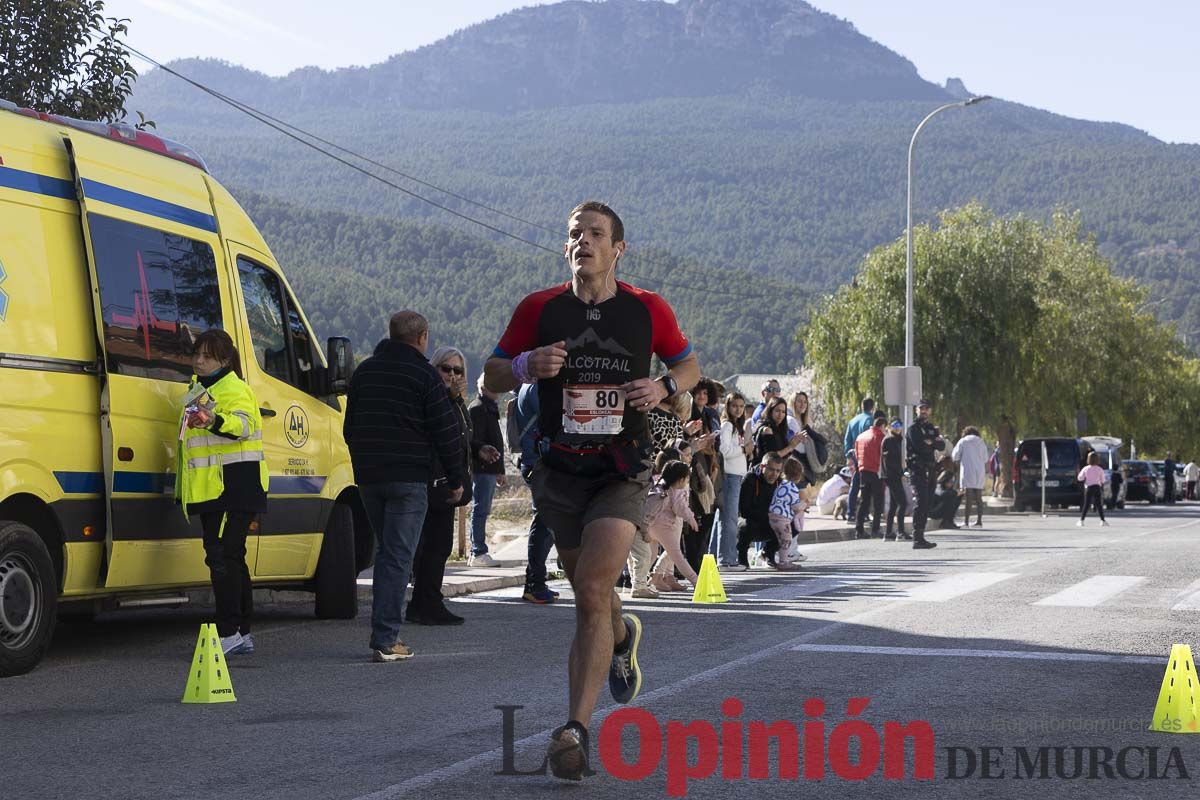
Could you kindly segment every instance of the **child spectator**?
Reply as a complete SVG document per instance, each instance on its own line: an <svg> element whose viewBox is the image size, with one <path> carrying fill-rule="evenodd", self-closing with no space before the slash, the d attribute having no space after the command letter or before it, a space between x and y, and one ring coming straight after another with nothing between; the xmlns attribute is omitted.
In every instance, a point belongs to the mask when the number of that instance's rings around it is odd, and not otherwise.
<svg viewBox="0 0 1200 800"><path fill-rule="evenodd" d="M649 520L658 510L662 498L661 494L655 496L654 489L667 463L681 460L679 451L672 447L666 447L656 457L652 473L651 487L646 506L646 520L635 535L628 560L627 570L630 577L631 597L639 599L656 599L659 593L649 584L650 571L658 554L658 546L651 537L649 530Z"/></svg>
<svg viewBox="0 0 1200 800"><path fill-rule="evenodd" d="M791 545L794 531L803 531L803 517L807 504L802 499L798 484L804 477L803 469L799 462L792 458L784 462L784 479L775 490L769 511L769 521L778 541L779 548L772 563L775 568L781 570L792 570L798 568L797 562L807 559L799 553L792 554L788 552Z"/></svg>
<svg viewBox="0 0 1200 800"><path fill-rule="evenodd" d="M672 461L663 467L662 475L652 488L648 506L657 505L657 509L648 509L648 528L651 538L664 548L664 552L654 567L651 584L657 591L686 591L685 587L674 578L675 568L695 587L699 576L684 557L680 546L683 522L686 522L694 532L700 527L689 505L689 482L691 468L681 461Z"/></svg>

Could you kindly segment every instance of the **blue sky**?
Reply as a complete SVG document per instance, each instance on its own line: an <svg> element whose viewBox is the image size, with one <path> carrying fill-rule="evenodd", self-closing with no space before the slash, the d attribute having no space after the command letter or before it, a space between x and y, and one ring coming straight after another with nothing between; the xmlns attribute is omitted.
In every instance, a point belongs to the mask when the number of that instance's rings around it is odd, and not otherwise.
<svg viewBox="0 0 1200 800"><path fill-rule="evenodd" d="M962 77L968 88L1074 117L1132 124L1166 141L1200 143L1200 105L1196 99L1200 68L1195 37L1200 28L1200 0L1143 0L1139 3L1110 0L1008 0L1004 3L951 0L809 0L813 6L851 21L861 32L913 61L924 78L941 84L949 76ZM132 19L130 43L161 61L194 56L217 57L277 76L309 64L326 68L377 63L396 53L431 43L458 29L519 7L540 4L529 0L342 0L338 4L315 0L107 0L107 12Z"/></svg>

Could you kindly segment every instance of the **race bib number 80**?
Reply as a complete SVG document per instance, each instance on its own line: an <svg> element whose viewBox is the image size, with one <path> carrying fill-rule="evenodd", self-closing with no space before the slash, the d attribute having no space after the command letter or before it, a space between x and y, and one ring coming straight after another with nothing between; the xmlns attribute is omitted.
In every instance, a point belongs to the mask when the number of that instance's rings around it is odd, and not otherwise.
<svg viewBox="0 0 1200 800"><path fill-rule="evenodd" d="M565 433L587 435L617 435L622 429L622 422L626 401L625 392L617 385L566 385L563 391L563 429Z"/></svg>

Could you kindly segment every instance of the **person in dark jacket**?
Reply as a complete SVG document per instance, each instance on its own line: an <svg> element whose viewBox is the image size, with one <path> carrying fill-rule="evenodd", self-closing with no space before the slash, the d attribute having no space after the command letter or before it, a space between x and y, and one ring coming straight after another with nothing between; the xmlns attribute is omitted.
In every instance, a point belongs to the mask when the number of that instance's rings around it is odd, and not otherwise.
<svg viewBox="0 0 1200 800"><path fill-rule="evenodd" d="M945 440L930 420L932 408L928 400L922 399L918 405L918 417L909 427L906 440L910 481L916 497L916 503L913 515L913 525L914 549L930 549L937 547L935 543L927 541L924 534L930 510L937 464L937 453L945 449Z"/></svg>
<svg viewBox="0 0 1200 800"><path fill-rule="evenodd" d="M738 530L737 552L738 562L745 570L749 568L748 552L751 542L764 542L764 550L769 562L773 563L775 553L778 549L778 540L770 525L769 510L774 492L780 483L783 459L776 455L768 453L762 457L761 463L748 472L744 478L739 496L739 515L746 521Z"/></svg>
<svg viewBox="0 0 1200 800"><path fill-rule="evenodd" d="M902 540L911 540L911 536L905 532L904 519L907 508L907 493L903 484L904 465L903 460L903 422L898 419L893 419L890 426L890 433L885 439L882 446L882 476L889 493L890 501L886 521L884 541L895 541L898 537ZM894 521L898 526L893 529Z"/></svg>
<svg viewBox="0 0 1200 800"><path fill-rule="evenodd" d="M478 397L468 408L472 430L472 451L477 454L472 456L473 496L470 566L493 567L499 565L489 553L486 538L486 523L491 510L496 489L505 485L504 443L500 423L500 414L497 395L486 390L482 374L478 382Z"/></svg>
<svg viewBox="0 0 1200 800"><path fill-rule="evenodd" d="M1173 452L1168 452L1164 464L1165 488L1164 498L1167 504L1175 504L1176 460Z"/></svg>
<svg viewBox="0 0 1200 800"><path fill-rule="evenodd" d="M963 499L957 483L958 470L952 458L945 456L939 464L939 471L935 481L934 494L930 508L930 515L939 520L939 528L946 529L960 529L955 522L955 516Z"/></svg>
<svg viewBox="0 0 1200 800"><path fill-rule="evenodd" d="M780 396L767 403L766 410L753 434L753 457L756 463L761 463L762 458L769 453L773 453L782 458L787 458L805 438L803 432L791 433L787 412L787 401Z"/></svg>
<svg viewBox="0 0 1200 800"><path fill-rule="evenodd" d="M552 533L541 516L534 500L531 504L532 515L529 528L525 584L521 599L534 604L552 604L560 594L548 587L546 562L554 543ZM540 406L536 384L530 383L521 385L513 401L516 430L510 442L510 448L520 447L521 452L518 465L522 478L528 487L532 484L532 472L540 460L541 455L537 445L541 437L538 424Z"/></svg>
<svg viewBox="0 0 1200 800"><path fill-rule="evenodd" d="M406 591L428 504L427 486L431 478L434 454L446 465L444 487L448 497L461 500L467 470L459 457L460 434L455 411L439 372L425 358L429 333L427 320L415 311L403 311L391 316L389 335L355 371L350 381L343 433L351 454L354 473L378 544L374 568L371 647L375 661L388 662L410 658L413 651L398 639Z"/></svg>
<svg viewBox="0 0 1200 800"><path fill-rule="evenodd" d="M469 414L464 399L466 383L466 362L462 351L454 347L439 347L431 357L431 364L439 371L448 391L455 417L456 437L455 453L445 461L439 454L434 460L431 482L428 486L428 507L414 563L413 594L407 610L408 621L426 625L460 625L465 619L447 608L441 589L444 579L446 562L453 548L456 509L470 502L472 482L470 471L472 460L480 455L473 438ZM446 477L454 470L465 470L465 494L455 497L445 490Z"/></svg>

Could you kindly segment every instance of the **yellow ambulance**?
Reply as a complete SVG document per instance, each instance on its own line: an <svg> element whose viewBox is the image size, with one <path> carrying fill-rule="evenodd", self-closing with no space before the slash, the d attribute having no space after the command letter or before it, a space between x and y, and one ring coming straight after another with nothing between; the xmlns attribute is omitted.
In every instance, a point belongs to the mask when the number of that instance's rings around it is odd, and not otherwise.
<svg viewBox="0 0 1200 800"><path fill-rule="evenodd" d="M208 585L198 520L187 523L172 495L180 403L190 377L191 342L207 328L229 331L242 356L241 370L260 401L270 479L268 512L260 517L248 541L247 562L256 586L312 589L320 617L351 618L357 611L356 576L373 558L373 538L356 488L342 430L345 388L353 362L349 339L332 337L323 353L280 267L249 217L188 147L126 126L87 122L39 113L0 100L0 677L33 669L49 646L59 608L87 613L120 607L181 604L186 589Z"/></svg>

